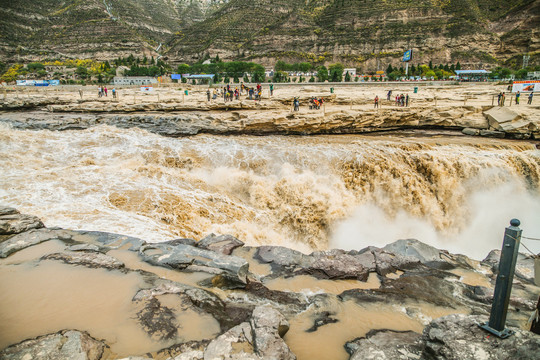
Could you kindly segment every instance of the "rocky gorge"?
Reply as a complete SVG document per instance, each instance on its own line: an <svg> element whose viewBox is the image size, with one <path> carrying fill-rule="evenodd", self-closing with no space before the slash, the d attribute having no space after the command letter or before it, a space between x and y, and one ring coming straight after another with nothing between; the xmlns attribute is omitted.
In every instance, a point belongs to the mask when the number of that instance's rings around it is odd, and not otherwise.
<svg viewBox="0 0 540 360"><path fill-rule="evenodd" d="M481 261L437 249L413 239L399 240L382 248L372 247L348 251L334 249L306 254L280 246L248 246L233 236L211 234L199 240L181 238L157 243L118 234L47 227L35 216L22 214L14 208L0 207L0 340L0 359L52 358L57 359L351 359L535 359L540 349L540 336L527 330L530 316L535 311L540 289L534 283L534 259L524 254L519 255L506 325L517 333L502 341L476 326L489 316L500 251L494 249Z"/></svg>

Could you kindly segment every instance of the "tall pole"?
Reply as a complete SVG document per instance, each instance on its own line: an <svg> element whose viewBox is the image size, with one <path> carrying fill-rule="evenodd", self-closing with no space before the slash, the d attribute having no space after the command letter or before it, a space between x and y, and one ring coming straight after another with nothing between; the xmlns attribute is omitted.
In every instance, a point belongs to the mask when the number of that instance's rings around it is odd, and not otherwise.
<svg viewBox="0 0 540 360"><path fill-rule="evenodd" d="M520 222L517 218L510 221L510 226L505 229L503 244L499 265L499 271L497 276L489 322L479 325L485 330L501 338L506 338L512 335L513 331L505 328L506 317L511 293L512 285L521 237L522 230L519 228Z"/></svg>
<svg viewBox="0 0 540 360"><path fill-rule="evenodd" d="M408 62L406 62L406 77L408 77Z"/></svg>

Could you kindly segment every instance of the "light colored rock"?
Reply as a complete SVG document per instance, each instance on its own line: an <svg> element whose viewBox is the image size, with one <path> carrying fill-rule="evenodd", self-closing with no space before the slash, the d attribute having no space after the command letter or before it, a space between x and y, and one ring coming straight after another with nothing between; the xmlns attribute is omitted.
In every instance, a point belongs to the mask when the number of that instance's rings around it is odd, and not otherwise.
<svg viewBox="0 0 540 360"><path fill-rule="evenodd" d="M256 307L253 312L251 321L239 324L210 342L204 353L204 360L260 360L264 359L287 360L293 360L297 358L290 350L281 337L288 331L289 325L283 315L268 305Z"/></svg>
<svg viewBox="0 0 540 360"><path fill-rule="evenodd" d="M21 233L29 230L34 229L42 228L45 226L38 217L32 215L20 214L16 209L7 207L0 207L0 235L8 235Z"/></svg>
<svg viewBox="0 0 540 360"><path fill-rule="evenodd" d="M74 330L63 330L62 332L41 336L34 339L26 340L18 344L10 346L0 352L0 358L4 360L23 360L44 359L67 360L100 360L105 350L108 346L102 342L93 338L87 333Z"/></svg>
<svg viewBox="0 0 540 360"><path fill-rule="evenodd" d="M61 261L68 264L80 265L92 268L96 268L117 269L124 268L124 263L111 256L93 251L67 251L60 253L55 253L44 256L43 259Z"/></svg>
<svg viewBox="0 0 540 360"><path fill-rule="evenodd" d="M200 248L214 251L226 255L230 255L234 249L240 247L244 245L244 243L233 236L229 235L219 235L211 234L196 243L196 246Z"/></svg>
<svg viewBox="0 0 540 360"><path fill-rule="evenodd" d="M175 245L164 243L158 243L141 247L140 253L144 261L160 266L164 266L179 269L183 269L193 264L213 268L220 269L223 274L227 275L240 282L245 284L247 280L248 269L249 265L247 261L241 258L231 255L225 255L212 251L181 244Z"/></svg>

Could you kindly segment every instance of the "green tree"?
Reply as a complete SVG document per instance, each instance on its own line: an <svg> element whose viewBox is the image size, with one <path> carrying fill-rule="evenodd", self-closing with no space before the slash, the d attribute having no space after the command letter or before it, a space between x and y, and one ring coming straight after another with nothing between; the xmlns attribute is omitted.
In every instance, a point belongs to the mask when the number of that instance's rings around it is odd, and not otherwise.
<svg viewBox="0 0 540 360"><path fill-rule="evenodd" d="M459 60L456 65L455 70L461 70L461 66Z"/></svg>
<svg viewBox="0 0 540 360"><path fill-rule="evenodd" d="M85 79L88 77L88 71L86 67L80 66L78 66L75 72L80 78Z"/></svg>
<svg viewBox="0 0 540 360"><path fill-rule="evenodd" d="M319 82L323 82L327 80L328 80L328 69L323 65L322 65L317 68L317 77Z"/></svg>
<svg viewBox="0 0 540 360"><path fill-rule="evenodd" d="M351 77L348 71L347 71L345 75L345 82L349 82L351 81Z"/></svg>
<svg viewBox="0 0 540 360"><path fill-rule="evenodd" d="M527 76L528 69L519 69L515 74L516 78L521 79L525 79Z"/></svg>
<svg viewBox="0 0 540 360"><path fill-rule="evenodd" d="M329 75L332 82L341 82L343 79L343 75L344 67L341 63L337 63L329 66Z"/></svg>
<svg viewBox="0 0 540 360"><path fill-rule="evenodd" d="M506 68L502 68L499 73L501 77L501 78L505 79L509 77L512 73L512 71L510 69Z"/></svg>
<svg viewBox="0 0 540 360"><path fill-rule="evenodd" d="M389 74L393 71L393 68L391 64L389 64L386 70L386 73Z"/></svg>
<svg viewBox="0 0 540 360"><path fill-rule="evenodd" d="M311 76L309 80L310 84L311 83L315 82L315 80L314 76Z"/></svg>
<svg viewBox="0 0 540 360"><path fill-rule="evenodd" d="M179 64L177 68L178 75L179 74L189 74L190 72L190 66L187 64Z"/></svg>
<svg viewBox="0 0 540 360"><path fill-rule="evenodd" d="M278 60L275 65L274 67L274 71L278 72L279 71L290 71L290 65L284 62L285 61Z"/></svg>
<svg viewBox="0 0 540 360"><path fill-rule="evenodd" d="M429 66L428 64L429 68L429 69L433 69L433 65L431 59L429 62Z"/></svg>
<svg viewBox="0 0 540 360"><path fill-rule="evenodd" d="M304 73L309 72L312 68L312 64L307 62L303 62L301 63L300 63L298 67L299 67L299 71L304 72Z"/></svg>
<svg viewBox="0 0 540 360"><path fill-rule="evenodd" d="M28 71L35 72L39 70L45 70L45 66L41 63L37 62L32 62L34 63L29 63L26 67Z"/></svg>

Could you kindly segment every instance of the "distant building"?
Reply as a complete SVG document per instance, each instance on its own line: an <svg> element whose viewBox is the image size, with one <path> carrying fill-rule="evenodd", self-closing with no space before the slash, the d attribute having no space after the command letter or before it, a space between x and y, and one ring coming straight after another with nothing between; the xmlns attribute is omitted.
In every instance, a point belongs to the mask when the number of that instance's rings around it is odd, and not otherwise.
<svg viewBox="0 0 540 360"><path fill-rule="evenodd" d="M356 68L345 68L343 71L343 76L345 76L347 72L348 72L351 77L355 77L356 75Z"/></svg>
<svg viewBox="0 0 540 360"><path fill-rule="evenodd" d="M537 71L533 72L528 72L527 74L527 78L531 80L535 80L540 79L540 71Z"/></svg>
<svg viewBox="0 0 540 360"><path fill-rule="evenodd" d="M456 70L455 72L457 76L457 79L461 80L470 81L483 81L487 79L490 73L489 71L483 70Z"/></svg>
<svg viewBox="0 0 540 360"><path fill-rule="evenodd" d="M116 85L146 85L153 84L159 82L154 77L146 76L124 76L126 77L119 76L115 76L113 80L113 84Z"/></svg>

